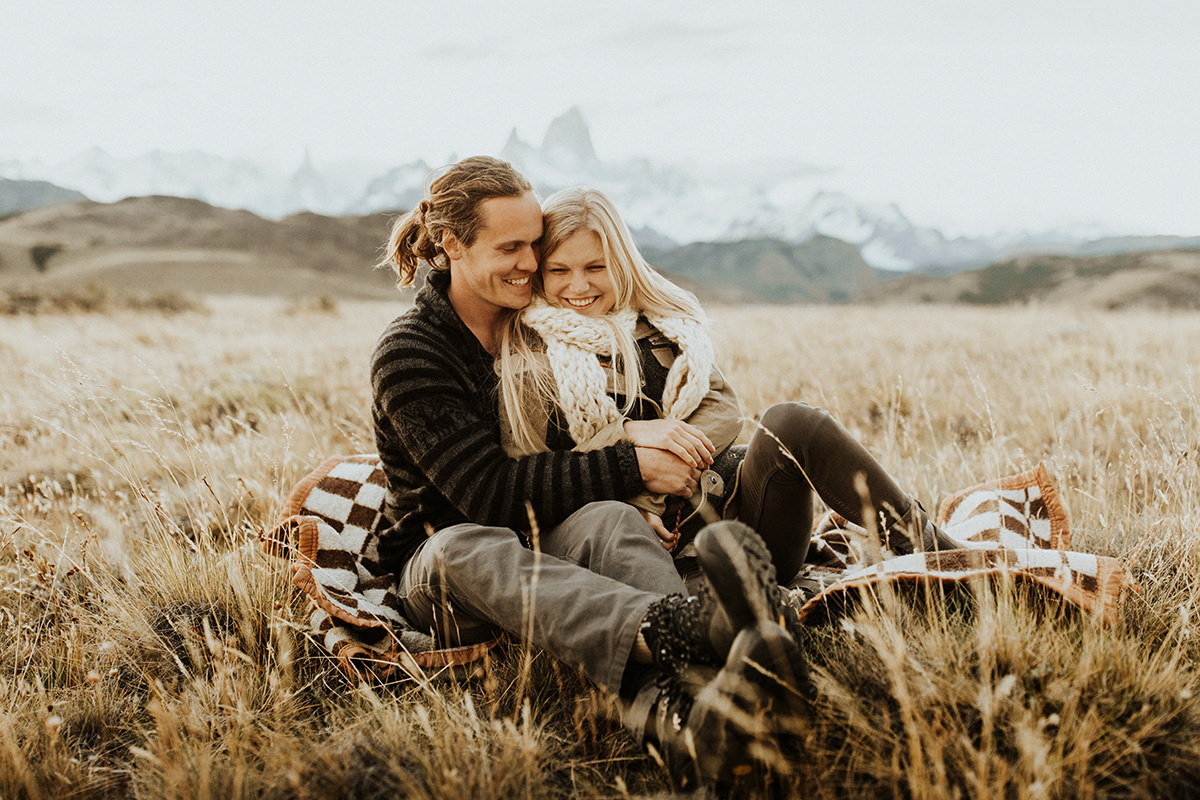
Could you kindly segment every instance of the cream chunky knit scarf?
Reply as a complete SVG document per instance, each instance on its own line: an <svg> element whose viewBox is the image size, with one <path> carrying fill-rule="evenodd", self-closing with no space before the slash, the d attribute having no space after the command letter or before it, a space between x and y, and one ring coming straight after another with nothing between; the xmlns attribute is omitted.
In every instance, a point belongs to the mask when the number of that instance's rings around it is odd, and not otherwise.
<svg viewBox="0 0 1200 800"><path fill-rule="evenodd" d="M604 428L622 418L616 402L607 392L608 385L606 372L596 356L612 356L617 335L633 336L638 314L628 309L597 318L586 317L570 309L552 307L539 298L522 312L522 321L542 337L558 391L558 403L568 423L569 433L576 443L584 443ZM714 358L712 342L703 324L693 318L646 316L647 321L677 346L680 352L668 372L661 404L665 418L682 420L694 412L709 390Z"/></svg>

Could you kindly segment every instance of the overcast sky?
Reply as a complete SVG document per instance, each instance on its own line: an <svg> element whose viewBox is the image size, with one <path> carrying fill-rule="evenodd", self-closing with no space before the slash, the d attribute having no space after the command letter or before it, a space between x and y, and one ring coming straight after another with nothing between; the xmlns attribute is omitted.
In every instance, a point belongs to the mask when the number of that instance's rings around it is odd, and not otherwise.
<svg viewBox="0 0 1200 800"><path fill-rule="evenodd" d="M62 160L94 145L122 157L155 149L269 157L294 166L308 149L317 164L358 157L389 164L499 151L511 129L537 144L550 120L575 105L582 109L601 159L636 157L717 165L783 157L829 167L831 184L865 200L894 200L915 221L971 232L1092 220L1126 232L1200 234L1200 7L1196 0L1011 0L996 3L961 0L785 0L608 2L309 0L115 0L111 3L0 0L0 159Z"/></svg>

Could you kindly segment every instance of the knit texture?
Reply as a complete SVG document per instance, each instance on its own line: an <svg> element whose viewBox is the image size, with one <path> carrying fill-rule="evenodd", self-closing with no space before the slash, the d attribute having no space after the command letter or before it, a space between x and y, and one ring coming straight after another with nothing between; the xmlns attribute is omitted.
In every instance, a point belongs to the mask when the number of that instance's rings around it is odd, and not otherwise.
<svg viewBox="0 0 1200 800"><path fill-rule="evenodd" d="M410 311L393 321L379 338L370 364L373 393L372 416L376 443L389 487L384 515L395 523L380 538L379 557L388 570L399 569L430 531L466 521L521 530L530 528L527 502L539 526L551 527L591 501L626 500L643 488L634 447L628 442L588 452L557 451L510 459L501 448L496 374L493 359L458 317L445 295L450 275L434 271Z"/></svg>
<svg viewBox="0 0 1200 800"><path fill-rule="evenodd" d="M522 312L522 321L540 335L543 340L558 391L558 405L567 422L569 432L574 442L585 442L622 417L613 397L608 394L606 373L597 356L613 356L618 331L631 338L637 322L637 314L628 309L608 314L602 319L588 317L567 308L555 308L538 298ZM695 411L709 390L714 358L712 342L702 323L691 318L647 316L647 321L677 346L679 351L667 375L661 402L664 418L683 420Z"/></svg>
<svg viewBox="0 0 1200 800"><path fill-rule="evenodd" d="M715 600L707 594L704 598L695 596L686 598L678 594L670 594L650 604L640 630L655 664L676 675L690 665L714 665L722 662L722 656L715 648L709 637L709 633L715 608Z"/></svg>

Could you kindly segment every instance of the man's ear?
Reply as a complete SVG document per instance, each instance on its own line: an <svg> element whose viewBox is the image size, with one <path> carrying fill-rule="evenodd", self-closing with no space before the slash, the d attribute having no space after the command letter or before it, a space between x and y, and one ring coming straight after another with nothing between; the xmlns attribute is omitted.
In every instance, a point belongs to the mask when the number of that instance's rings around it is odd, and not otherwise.
<svg viewBox="0 0 1200 800"><path fill-rule="evenodd" d="M442 244L442 249L450 260L455 261L461 259L464 247L453 233L447 232L443 235Z"/></svg>

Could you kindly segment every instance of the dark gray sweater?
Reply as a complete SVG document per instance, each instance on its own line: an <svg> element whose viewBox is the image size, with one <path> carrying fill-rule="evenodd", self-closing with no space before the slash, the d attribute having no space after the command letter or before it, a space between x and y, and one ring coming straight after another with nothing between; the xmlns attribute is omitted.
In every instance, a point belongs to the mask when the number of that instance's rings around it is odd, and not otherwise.
<svg viewBox="0 0 1200 800"><path fill-rule="evenodd" d="M374 434L390 488L387 511L394 525L381 536L379 554L385 568L398 571L429 532L465 521L522 530L530 528L525 503L531 503L539 527L551 528L590 501L624 500L637 494L643 487L633 445L627 442L591 452L555 451L512 460L501 449L498 407L498 382L493 359L455 313L446 296L449 275L434 271L416 298L414 307L390 323L376 344L371 364Z"/></svg>

